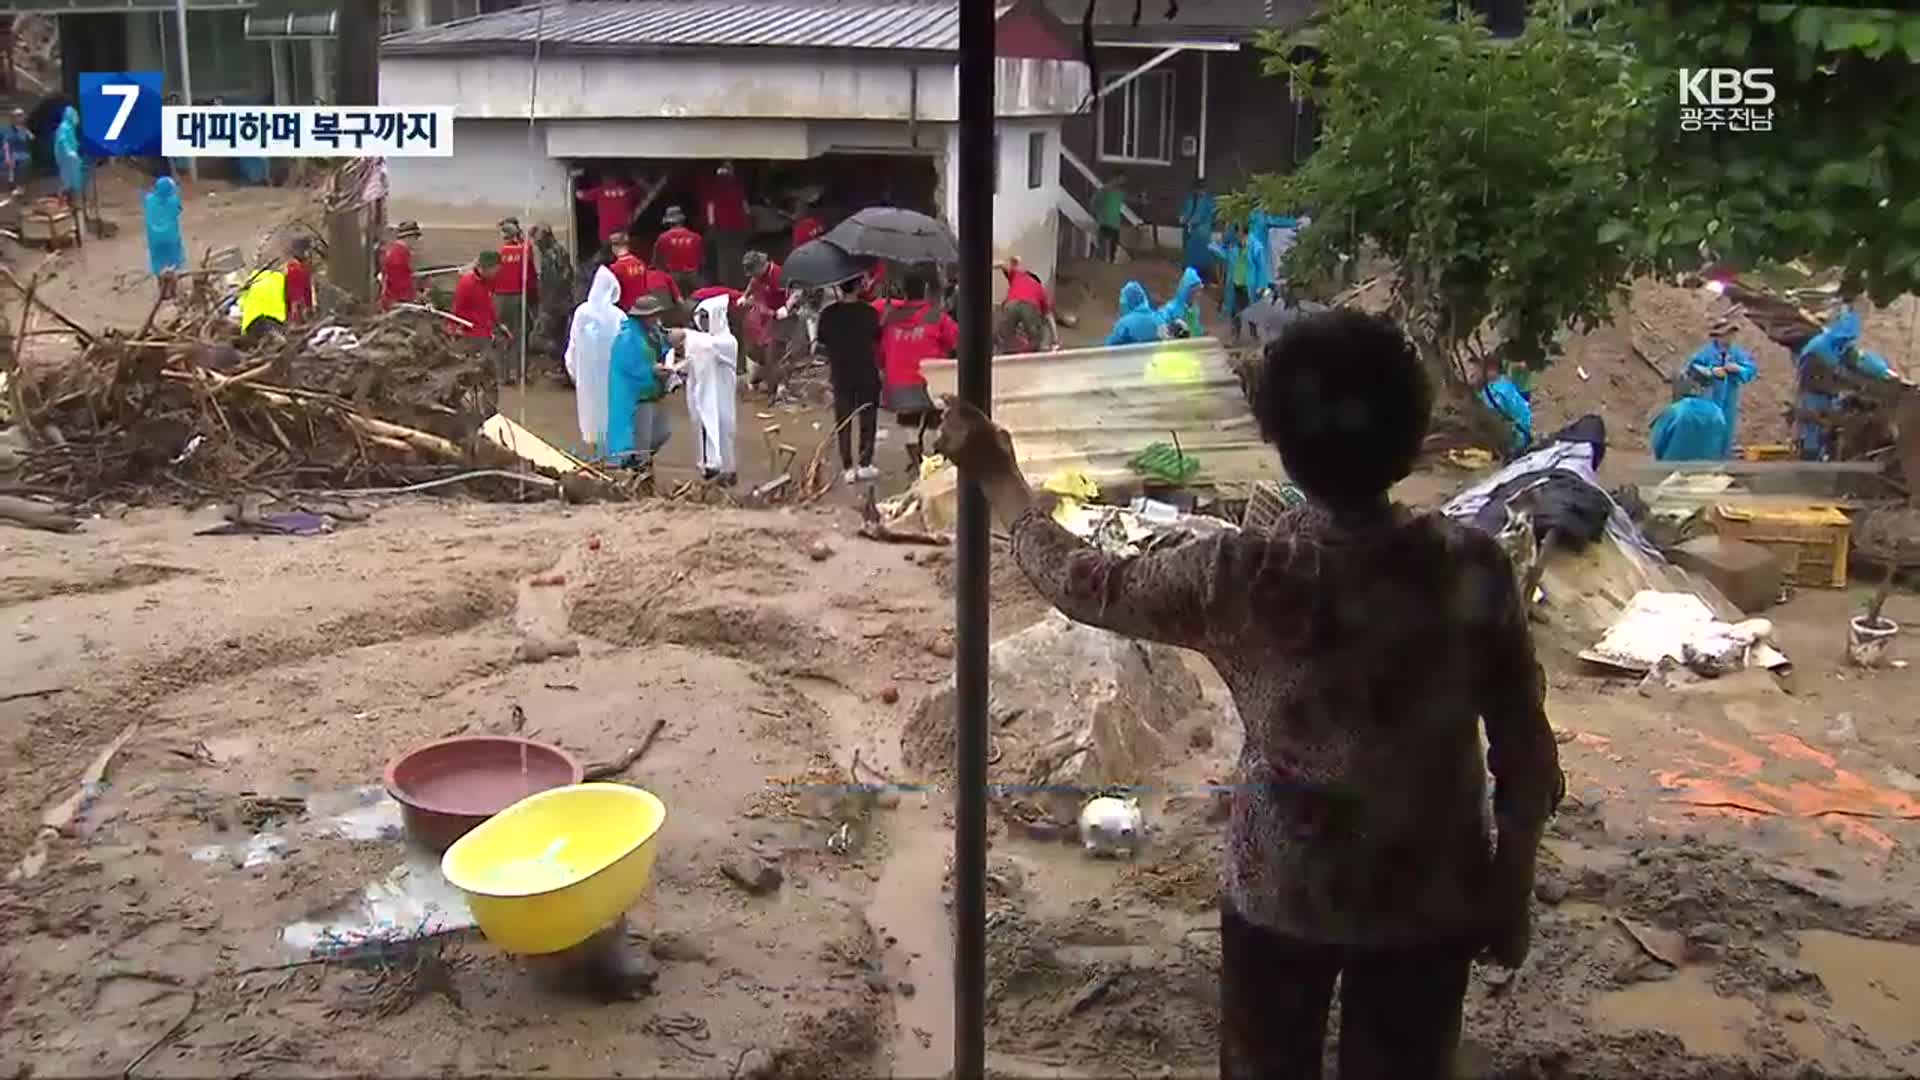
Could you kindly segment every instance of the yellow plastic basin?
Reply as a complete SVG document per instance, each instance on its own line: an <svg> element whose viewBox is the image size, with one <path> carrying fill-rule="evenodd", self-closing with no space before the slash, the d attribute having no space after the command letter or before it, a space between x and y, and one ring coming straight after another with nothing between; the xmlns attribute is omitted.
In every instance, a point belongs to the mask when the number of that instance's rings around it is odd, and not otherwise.
<svg viewBox="0 0 1920 1080"><path fill-rule="evenodd" d="M655 839L667 816L663 801L649 792L622 784L586 783L547 790L522 799L463 836L446 851L441 864L444 878L465 893L480 929L490 941L507 952L534 955L556 952L576 946L612 923L636 902L649 882L656 852Z"/></svg>

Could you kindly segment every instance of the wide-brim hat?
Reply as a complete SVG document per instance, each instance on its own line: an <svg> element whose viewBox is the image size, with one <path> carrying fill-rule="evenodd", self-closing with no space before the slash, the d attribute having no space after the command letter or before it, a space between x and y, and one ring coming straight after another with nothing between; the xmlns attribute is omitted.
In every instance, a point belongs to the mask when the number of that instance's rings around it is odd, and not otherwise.
<svg viewBox="0 0 1920 1080"><path fill-rule="evenodd" d="M680 206L670 206L665 211L663 217L664 222L671 225L684 223L687 219L685 211Z"/></svg>
<svg viewBox="0 0 1920 1080"><path fill-rule="evenodd" d="M664 313L669 309L669 304L656 294L650 293L643 295L634 302L628 310L628 315L636 317L653 317Z"/></svg>
<svg viewBox="0 0 1920 1080"><path fill-rule="evenodd" d="M396 229L396 236L403 239L410 238L418 238L421 234L421 227L415 222L410 220L399 223Z"/></svg>

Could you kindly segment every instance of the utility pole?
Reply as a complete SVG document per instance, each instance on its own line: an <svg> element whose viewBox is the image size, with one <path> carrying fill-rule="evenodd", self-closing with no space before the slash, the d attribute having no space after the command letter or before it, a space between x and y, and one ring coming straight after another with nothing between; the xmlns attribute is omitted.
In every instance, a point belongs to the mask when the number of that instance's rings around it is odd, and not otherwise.
<svg viewBox="0 0 1920 1080"><path fill-rule="evenodd" d="M180 74L182 93L181 104L190 107L194 105L190 69L190 54L188 32L188 17L186 0L176 0L175 10L180 61ZM189 177L197 184L199 177L197 157L188 156Z"/></svg>
<svg viewBox="0 0 1920 1080"><path fill-rule="evenodd" d="M376 107L379 103L379 37L382 0L344 0L336 7L335 107ZM359 301L371 301L374 293L374 239L382 216L375 207L336 211L328 222L328 264L330 280Z"/></svg>

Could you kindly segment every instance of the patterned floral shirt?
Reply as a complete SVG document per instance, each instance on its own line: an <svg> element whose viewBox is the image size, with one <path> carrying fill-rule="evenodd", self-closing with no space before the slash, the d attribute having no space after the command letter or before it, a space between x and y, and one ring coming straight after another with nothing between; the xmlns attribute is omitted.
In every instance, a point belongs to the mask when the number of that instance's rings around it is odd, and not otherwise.
<svg viewBox="0 0 1920 1080"><path fill-rule="evenodd" d="M1229 533L1138 557L1113 557L1084 544L1036 506L1011 531L1013 557L1038 590L1069 618L1130 636L1198 650L1213 663L1232 693L1246 733L1232 804L1223 877L1226 898L1249 922L1311 941L1371 945L1415 944L1471 933L1485 901L1492 846L1485 773L1493 772L1497 812L1531 845L1562 789L1556 747L1544 710L1544 686L1510 564L1491 538L1441 517L1404 512L1350 528L1311 503L1286 512L1270 533ZM1482 756L1481 721L1489 744Z"/></svg>

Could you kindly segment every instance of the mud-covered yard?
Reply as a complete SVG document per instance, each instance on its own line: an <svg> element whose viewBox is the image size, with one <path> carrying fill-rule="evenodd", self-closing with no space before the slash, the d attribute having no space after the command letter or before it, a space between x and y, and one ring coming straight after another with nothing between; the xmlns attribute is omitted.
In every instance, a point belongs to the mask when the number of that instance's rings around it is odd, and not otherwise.
<svg viewBox="0 0 1920 1080"><path fill-rule="evenodd" d="M951 669L948 553L855 539L850 510L724 511L664 505L566 510L422 501L379 506L368 523L310 539L195 537L217 515L141 510L70 536L0 533L1 866L27 854L41 810L66 798L94 755L131 731L79 828L52 842L39 874L0 891L0 1071L7 1075L219 1074L938 1075L946 1069L952 1011L944 881L952 839L946 792L836 798L854 755L903 783L928 778L901 737ZM1912 907L1920 746L1913 733L1914 667L1861 676L1840 666L1847 595L1805 589L1774 617L1797 670L1786 683L1758 673L1652 694L1577 671L1560 643L1550 643L1551 707L1572 791L1543 857L1535 953L1515 980L1476 975L1464 1052L1473 1076L1911 1076L1920 1066L1920 922ZM456 732L512 731L517 704L523 731L593 761L615 758L663 718L661 738L625 779L655 790L670 807L652 890L630 920L634 942L658 967L652 995L616 1005L565 997L469 932L368 965L302 963L278 941L284 928L338 907L405 859L391 835L333 827L404 748ZM1196 688L1150 809L1158 834L1137 865L1103 861L995 816L989 962L992 1061L1006 1075L1208 1074L1214 1047L1216 806L1193 786L1226 778L1239 739L1197 664ZM996 637L1033 621L1041 611L1001 553L995 567ZM518 645L572 635L580 655L523 663ZM250 838L264 832L284 841L247 867ZM1888 614L1911 623L1920 607L1901 594Z"/></svg>

